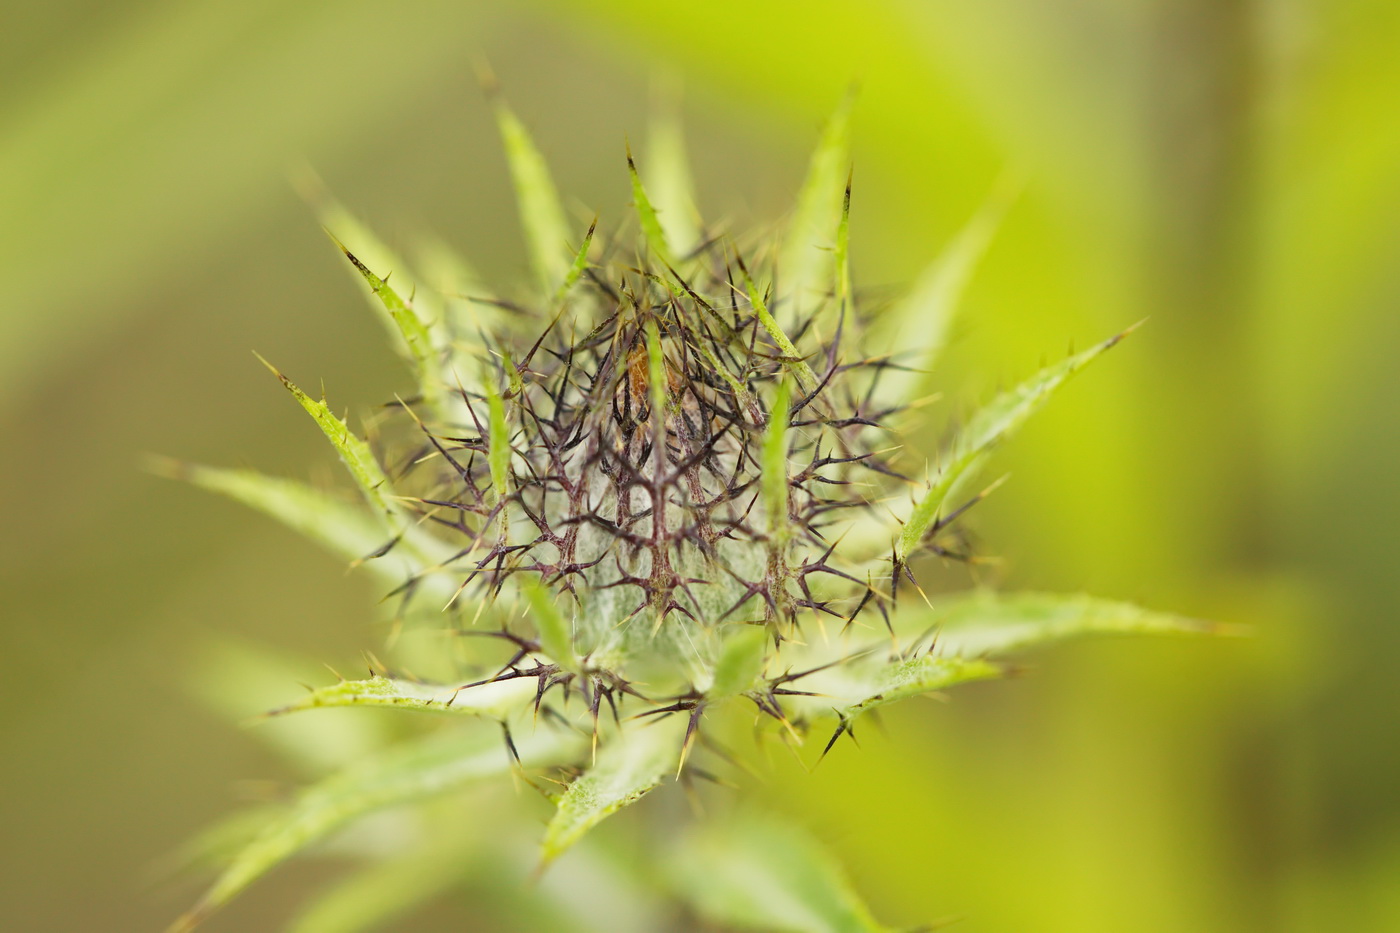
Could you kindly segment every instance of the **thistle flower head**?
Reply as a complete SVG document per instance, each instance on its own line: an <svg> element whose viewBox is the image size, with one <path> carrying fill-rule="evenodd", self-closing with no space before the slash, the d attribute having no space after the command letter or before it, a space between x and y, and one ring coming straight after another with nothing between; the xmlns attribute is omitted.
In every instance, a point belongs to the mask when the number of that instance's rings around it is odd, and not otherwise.
<svg viewBox="0 0 1400 933"><path fill-rule="evenodd" d="M608 238L569 229L542 160L518 119L498 101L497 112L527 235L537 294L527 302L490 299L461 263L438 263L437 288L392 256L330 200L318 195L324 219L412 369L418 385L395 403L375 445L361 439L327 407L278 374L335 446L366 502L354 509L310 487L249 473L188 466L178 472L290 522L375 573L401 598L398 616L472 637L473 651L436 684L376 666L369 677L317 689L278 713L330 705L385 705L498 720L505 729L506 752L493 752L464 733L389 750L378 763L315 789L245 848L188 920L200 919L281 858L362 812L506 771L566 778L543 842L543 862L558 856L599 821L684 769L709 712L740 704L791 742L824 720L828 748L865 713L886 703L1007 672L997 656L1033 643L1090 631L1166 631L1198 628L1195 623L1100 600L974 591L930 601L907 598L921 555L964 556L952 535L956 522L984 493L971 483L990 450L1116 337L1049 367L973 414L931 466L900 449L960 291L1005 202L998 194L904 299L870 314L852 290L848 266L848 103L827 124L786 235L774 239L717 236L696 219L687 183L658 186L654 202L628 152L638 235ZM687 178L673 147L665 178Z"/></svg>

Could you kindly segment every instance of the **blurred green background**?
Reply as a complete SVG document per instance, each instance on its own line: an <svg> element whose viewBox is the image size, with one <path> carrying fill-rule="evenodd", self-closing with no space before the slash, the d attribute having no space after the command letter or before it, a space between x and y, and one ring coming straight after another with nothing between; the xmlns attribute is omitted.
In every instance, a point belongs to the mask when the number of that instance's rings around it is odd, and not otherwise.
<svg viewBox="0 0 1400 933"><path fill-rule="evenodd" d="M629 202L622 140L643 137L654 75L679 73L704 211L738 228L777 219L792 199L820 122L852 78L859 79L852 247L857 285L879 294L910 280L1011 168L1029 181L973 284L944 376L943 413L954 412L1050 359L1150 315L1141 333L1072 386L997 458L1013 479L977 516L983 549L1005 558L989 575L1010 585L1095 593L1256 627L1251 640L1077 644L1038 658L1028 677L901 709L811 773L777 762L766 793L838 851L882 917L895 924L958 916L967 932L1400 930L1400 572L1400 377L1400 5L1390 0L943 0L632 2L274 2L7 2L0 37L0 462L3 473L0 884L6 930L156 930L191 902L197 884L160 867L173 848L230 808L244 781L290 776L265 749L192 698L205 646L230 637L347 665L378 641L371 586L290 533L232 505L140 472L145 451L297 475L334 475L333 456L249 351L259 350L307 387L324 381L334 405L361 413L405 384L376 324L286 178L306 163L393 243L429 229L461 247L505 290L525 277L506 171L472 65L489 59L583 218L619 223ZM272 930L323 869L279 871L207 929ZM406 929L495 929L462 899L418 916Z"/></svg>

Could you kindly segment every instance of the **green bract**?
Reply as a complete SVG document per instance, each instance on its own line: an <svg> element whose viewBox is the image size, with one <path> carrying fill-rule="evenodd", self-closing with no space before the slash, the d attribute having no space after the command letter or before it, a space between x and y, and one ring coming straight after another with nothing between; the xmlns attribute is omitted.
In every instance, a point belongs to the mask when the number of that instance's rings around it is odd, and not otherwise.
<svg viewBox="0 0 1400 933"><path fill-rule="evenodd" d="M545 165L523 125L500 100L495 106L524 222L537 299L522 312L482 297L474 275L437 248L427 276L402 265L322 194L323 220L394 337L418 384L395 403L373 446L284 375L277 375L336 447L364 501L359 506L299 484L243 471L176 465L163 468L264 511L372 570L402 601L408 625L459 634L443 679L430 683L374 665L369 678L324 686L274 712L279 716L323 706L369 706L438 714L421 734L325 778L265 817L181 927L190 927L277 863L370 811L480 787L516 774L545 791L557 808L544 831L539 866L558 858L601 821L710 757L698 740L725 709L748 708L765 727L799 739L817 726L825 749L873 708L1009 671L1004 654L1082 632L1200 632L1203 624L1088 598L975 592L928 603L909 584L922 554L953 555L942 536L981 494L969 485L990 450L1121 335L1049 367L978 410L929 471L890 459L908 407L943 344L959 293L1007 200L999 195L886 318L863 313L848 272L849 100L828 123L785 237L748 255L698 222L676 125L661 123L651 166L626 158L637 216L636 242L602 244L567 223ZM882 930L830 861L797 833L764 817L727 832L700 825L676 849L690 867L665 873L673 892L716 922L754 929ZM334 917L335 930L355 929L355 910L372 923L451 883L440 870L415 885L388 864L373 867L359 896L344 888L306 916ZM436 840L412 847L403 864L422 865L424 853L454 853L452 823L435 821ZM446 283L473 282L470 303ZM643 178L664 180L652 199Z"/></svg>

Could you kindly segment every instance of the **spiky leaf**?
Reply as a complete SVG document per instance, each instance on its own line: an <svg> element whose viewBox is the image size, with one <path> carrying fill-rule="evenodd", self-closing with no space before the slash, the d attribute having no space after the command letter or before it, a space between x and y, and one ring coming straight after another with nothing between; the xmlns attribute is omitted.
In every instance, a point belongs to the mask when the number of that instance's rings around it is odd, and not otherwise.
<svg viewBox="0 0 1400 933"><path fill-rule="evenodd" d="M933 653L942 656L980 657L999 656L1071 638L1096 634L1220 634L1230 630L1218 624L1145 609L1132 604L1080 594L1068 595L1029 592L1003 593L983 589L935 600L931 608L906 612L899 620L902 631L926 630L934 634Z"/></svg>
<svg viewBox="0 0 1400 933"><path fill-rule="evenodd" d="M879 654L851 659L803 679L794 685L817 696L786 698L786 705L813 715L834 713L844 721L873 709L909 698L935 692L968 682L998 678L1005 674L1005 667L980 658L966 658L921 652L915 656L890 658Z"/></svg>
<svg viewBox="0 0 1400 933"><path fill-rule="evenodd" d="M149 464L151 471L170 478L184 481L227 497L275 519L347 560L357 560L382 548L390 539L384 522L363 509L303 482L266 475L254 470L219 468L153 457ZM381 572L396 583L402 580L402 569L370 561L367 567L373 572Z"/></svg>
<svg viewBox="0 0 1400 933"><path fill-rule="evenodd" d="M299 403L312 417L332 444L363 495L377 514L387 517L395 515L389 500L391 491L389 482L368 444L350 431L345 421L333 413L325 401L312 398L266 360L259 356L260 360L274 373ZM390 527L397 529L403 523L390 520Z"/></svg>
<svg viewBox="0 0 1400 933"><path fill-rule="evenodd" d="M596 763L570 784L558 801L557 809L547 828L541 851L542 862L547 863L558 857L604 819L641 798L662 783L667 774L673 771L682 753L682 716L675 716L660 723L648 724L632 723L610 739L599 752Z"/></svg>
<svg viewBox="0 0 1400 933"><path fill-rule="evenodd" d="M761 490L768 523L768 531L774 547L780 548L785 545L790 534L789 521L789 481L788 444L790 387L784 380L779 386L771 409L769 423L765 431L761 455Z"/></svg>
<svg viewBox="0 0 1400 933"><path fill-rule="evenodd" d="M319 675L324 666L282 652L268 645L220 639L206 644L186 676L193 695L229 722L246 724L288 695L289 686ZM287 718L261 724L247 733L307 779L315 779L368 758L390 741L392 723L377 717L332 715L327 717Z"/></svg>
<svg viewBox="0 0 1400 933"><path fill-rule="evenodd" d="M1012 432L1044 404L1053 392L1075 373L1126 336L1130 329L1059 363L1048 367L1015 388L999 395L972 417L957 438L926 493L918 500L896 543L895 560L902 564L912 554L941 513L950 493L973 475L988 451L1000 440Z"/></svg>
<svg viewBox="0 0 1400 933"><path fill-rule="evenodd" d="M632 187L634 205L645 240L657 259L662 263L668 264L673 261L670 247L655 208L648 197L636 167L629 147L627 151L627 164Z"/></svg>
<svg viewBox="0 0 1400 933"><path fill-rule="evenodd" d="M869 671L859 682L859 698L853 702L849 699L835 707L845 716L853 716L888 704L938 691L964 683L1001 677L1006 672L1003 667L984 660L949 657L924 656L895 660Z"/></svg>
<svg viewBox="0 0 1400 933"><path fill-rule="evenodd" d="M496 505L502 505L509 494L509 467L511 458L510 435L503 398L493 373L487 372L483 379L483 385L488 404L488 460L491 479ZM504 516L502 512L502 525L504 528Z"/></svg>
<svg viewBox="0 0 1400 933"><path fill-rule="evenodd" d="M831 240L837 230L842 200L842 183L847 174L850 160L850 119L855 93L849 92L827 122L811 159L779 258L779 273L782 277L785 292L800 304L807 300L809 291L828 295L833 287Z"/></svg>
<svg viewBox="0 0 1400 933"><path fill-rule="evenodd" d="M345 680L329 686L315 689L300 699L270 712L270 716L323 707L360 706L377 706L491 717L501 719L529 706L535 695L535 684L529 680L517 679L486 683L466 688L421 683L382 676L374 676L364 680Z"/></svg>
<svg viewBox="0 0 1400 933"><path fill-rule="evenodd" d="M849 229L852 187L852 175L848 174L837 232L834 261L836 270L836 280L835 297L843 326L851 326L855 320L854 313L849 256Z"/></svg>
<svg viewBox="0 0 1400 933"><path fill-rule="evenodd" d="M430 597L448 599L456 588L446 576L429 573L429 569L452 554L451 548L414 526L406 526L396 535L390 535L393 525L331 494L303 482L263 474L253 470L218 468L153 457L148 464L152 472L187 482L237 501L278 521L370 573L385 584L397 586L409 577L418 580L417 591Z"/></svg>
<svg viewBox="0 0 1400 933"><path fill-rule="evenodd" d="M563 279L554 295L554 303L557 307L562 303L570 290L579 280L588 265L588 256L597 226L596 216L591 223L578 250Z"/></svg>
<svg viewBox="0 0 1400 933"><path fill-rule="evenodd" d="M784 365L797 376L801 388L805 391L815 388L818 383L817 377L779 323L768 310L767 304L757 285L741 261L740 266L747 294L756 316L782 354Z"/></svg>
<svg viewBox="0 0 1400 933"><path fill-rule="evenodd" d="M421 396L436 411L441 411L442 382L438 349L451 343L445 335L435 338L417 312L389 283L374 272L331 233L327 231L333 242L344 254L378 300L396 327L406 356L413 367Z"/></svg>
<svg viewBox="0 0 1400 933"><path fill-rule="evenodd" d="M436 350L443 353L450 345L450 335L436 302L439 295L430 289L419 294L420 277L406 261L353 212L330 194L321 179L308 169L294 174L294 183L306 201L312 206L323 228L339 248L348 255L352 253L356 260L351 273L393 340L414 359L410 348L403 345L405 335L403 323L397 320L375 287L374 280L364 274L363 267L379 270L386 281L392 278L399 294L413 296L416 312L426 324Z"/></svg>

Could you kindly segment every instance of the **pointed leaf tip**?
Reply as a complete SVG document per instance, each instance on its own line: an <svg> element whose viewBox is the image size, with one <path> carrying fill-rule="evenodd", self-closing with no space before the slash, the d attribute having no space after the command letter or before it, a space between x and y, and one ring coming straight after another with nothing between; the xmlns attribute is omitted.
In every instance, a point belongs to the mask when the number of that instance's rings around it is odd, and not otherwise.
<svg viewBox="0 0 1400 933"><path fill-rule="evenodd" d="M542 295L552 295L568 272L566 245L569 239L564 210L545 160L525 127L499 94L488 91L493 103L515 191L532 267Z"/></svg>
<svg viewBox="0 0 1400 933"><path fill-rule="evenodd" d="M421 683L374 674L369 679L353 681L343 680L326 687L312 689L296 701L268 712L261 718L271 718L309 709L351 706L376 706L503 719L513 713L528 707L534 698L535 684L526 678L489 682L466 688Z"/></svg>
<svg viewBox="0 0 1400 933"><path fill-rule="evenodd" d="M673 262L671 250L656 210L646 192L634 162L629 142L626 148L626 157L633 195L634 204L645 240L662 264L668 265Z"/></svg>
<svg viewBox="0 0 1400 933"><path fill-rule="evenodd" d="M833 252L829 247L839 225L842 197L842 178L848 174L850 165L850 123L857 89L853 86L847 90L824 126L811 159L779 257L779 266L787 291L800 306L814 293L825 293L832 285Z"/></svg>
<svg viewBox="0 0 1400 933"><path fill-rule="evenodd" d="M667 242L677 257L686 257L701 244L703 224L698 210L695 184L687 156L681 122L677 116L679 89L673 85L657 87L647 139L644 181L651 200L656 209Z"/></svg>
<svg viewBox="0 0 1400 933"><path fill-rule="evenodd" d="M389 283L387 276L381 278L328 230L327 234L349 261L389 318L392 325L401 339L404 354L413 367L421 396L437 411L441 413L444 386L439 368L436 347L451 342L445 334L436 338L409 302L405 301Z"/></svg>
<svg viewBox="0 0 1400 933"><path fill-rule="evenodd" d="M254 355L276 376L317 424L336 449L341 459L370 505L379 515L392 516L397 514L390 501L391 489L388 479L366 442L351 432L346 422L332 412L324 400L313 399L271 363L254 351ZM391 526L397 529L400 523L391 521Z"/></svg>
<svg viewBox="0 0 1400 933"><path fill-rule="evenodd" d="M1029 380L995 398L972 417L957 437L927 492L917 501L896 543L895 554L896 564L904 564L917 548L928 531L937 528L936 522L950 496L975 474L990 449L999 441L1010 434L1043 406L1050 396L1073 375L1104 352L1114 346L1134 329L1129 328L1083 352L1043 369Z"/></svg>
<svg viewBox="0 0 1400 933"><path fill-rule="evenodd" d="M935 600L929 610L909 612L901 621L901 628L936 626L937 636L932 650L941 657L997 657L1069 639L1098 634L1212 635L1231 634L1229 626L1146 609L1130 603L1080 594L1008 593L980 589Z"/></svg>
<svg viewBox="0 0 1400 933"><path fill-rule="evenodd" d="M872 323L877 338L908 367L884 371L876 388L879 405L898 405L916 395L947 343L967 286L1020 190L1020 182L1007 176L998 182L982 206L954 237L940 255L924 269L905 296Z"/></svg>

